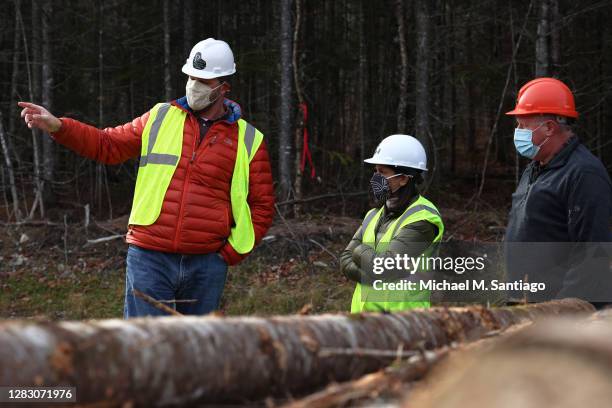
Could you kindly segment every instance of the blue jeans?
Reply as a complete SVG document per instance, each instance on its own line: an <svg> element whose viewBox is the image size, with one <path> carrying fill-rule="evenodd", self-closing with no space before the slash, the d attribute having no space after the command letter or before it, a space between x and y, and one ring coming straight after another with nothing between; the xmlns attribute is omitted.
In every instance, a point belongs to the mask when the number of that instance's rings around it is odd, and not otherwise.
<svg viewBox="0 0 612 408"><path fill-rule="evenodd" d="M165 304L183 314L198 315L209 313L218 309L226 279L227 265L218 253L212 253L200 255L184 255L144 249L131 244L128 249L127 260L126 283L124 311L124 318L169 315L133 294L133 288L158 300L197 300L193 303L173 303Z"/></svg>

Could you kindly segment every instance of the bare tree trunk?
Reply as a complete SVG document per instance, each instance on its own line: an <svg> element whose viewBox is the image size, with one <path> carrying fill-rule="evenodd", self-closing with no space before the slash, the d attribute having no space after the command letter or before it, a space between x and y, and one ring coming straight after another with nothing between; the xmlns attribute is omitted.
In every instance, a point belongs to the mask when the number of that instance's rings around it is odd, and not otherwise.
<svg viewBox="0 0 612 408"><path fill-rule="evenodd" d="M293 37L292 58L294 83L299 106L302 107L305 102L301 86L301 77L299 69L299 38L302 16L302 0L295 0L296 17L294 26ZM301 167L301 160L303 152L303 142L304 128L306 124L303 119L304 115L300 108L297 123L295 129L295 176L293 186L295 200L302 200L302 191L303 175ZM301 209L301 205L294 205L293 210L295 216L299 216Z"/></svg>
<svg viewBox="0 0 612 408"><path fill-rule="evenodd" d="M104 118L104 63L103 40L104 29L103 12L103 0L98 0L98 82L98 127L102 127ZM104 165L96 163L96 171L95 196L97 200L97 208L101 210L102 204L102 197Z"/></svg>
<svg viewBox="0 0 612 408"><path fill-rule="evenodd" d="M99 21L98 34L98 91L99 95L98 116L98 126L103 128L104 120L104 105L105 101L104 92L105 87L104 76L104 50L103 46L104 24L104 17L103 0L99 0L98 7L98 17ZM107 201L109 209L109 219L112 219L112 203L108 184L106 168L104 164L96 163L96 172L95 195L97 197L98 207L101 211L103 196L106 191Z"/></svg>
<svg viewBox="0 0 612 408"><path fill-rule="evenodd" d="M551 36L550 40L551 48L551 66L550 75L554 77L558 77L561 64L561 47L560 32L562 24L559 8L559 0L550 0L550 19L554 28L551 31Z"/></svg>
<svg viewBox="0 0 612 408"><path fill-rule="evenodd" d="M33 218L36 209L39 210L41 217L44 217L43 183L41 177L40 155L38 142L39 134L38 130L32 129L31 133L32 137L33 164L34 176L34 200L27 218ZM27 38L20 10L17 9L19 17L24 47L28 77L28 87L30 100L37 101L38 89L39 85L38 76L39 72L37 64L31 64ZM39 10L39 6L36 1L32 1L32 19L35 23L33 25L33 42L35 45L33 49L37 56L40 55L40 31L37 26L39 25L39 19L38 14ZM34 70L30 67L34 65Z"/></svg>
<svg viewBox="0 0 612 408"><path fill-rule="evenodd" d="M135 100L136 96L135 93L134 76L130 76L129 81L129 86L130 108L130 118L134 118L135 114ZM130 50L129 58L130 64L130 66L132 66L134 62L134 51Z"/></svg>
<svg viewBox="0 0 612 408"><path fill-rule="evenodd" d="M368 89L368 67L367 63L366 22L367 20L365 8L366 6L364 2L359 2L359 18L358 22L360 43L359 41L359 86L358 90L359 108L359 125L358 129L359 133L360 167L359 190L365 188L365 174L366 166L364 166L364 160L366 157L366 132L368 120L366 115L369 115L368 102L365 97L365 89Z"/></svg>
<svg viewBox="0 0 612 408"><path fill-rule="evenodd" d="M457 141L456 132L457 128L456 123L456 114L457 86L455 68L456 55L454 43L455 39L454 12L451 2L446 2L444 7L445 23L449 28L450 32L450 44L446 46L445 59L445 64L448 68L449 72L449 76L447 82L447 117L449 133L449 171L454 174L456 170L456 139Z"/></svg>
<svg viewBox="0 0 612 408"><path fill-rule="evenodd" d="M575 298L532 305L490 309L479 307L423 309L391 314L337 315L221 318L189 316L122 320L59 322L8 321L0 325L0 383L6 386L32 387L38 382L48 387L66 384L77 387L79 403L108 402L117 405L129 400L136 406L166 405L183 405L255 398L310 390L332 381L348 380L389 365L389 357L361 356L354 350L364 349L395 352L400 347L407 351L435 349L456 342L475 340L495 331L545 316L578 313L591 313L595 310L590 303ZM189 364L176 364L177 358Z"/></svg>
<svg viewBox="0 0 612 408"><path fill-rule="evenodd" d="M9 150L14 156L17 167L20 168L22 164L20 152L16 148L14 141L17 137L16 130L16 123L18 118L17 111L18 88L19 70L19 57L21 54L20 42L21 38L20 29L21 31L19 15L17 10L21 5L21 0L14 0L15 13L14 30L14 37L12 61L12 68L10 94L9 98L10 100L8 124L8 129L7 142Z"/></svg>
<svg viewBox="0 0 612 408"><path fill-rule="evenodd" d="M428 168L432 169L435 164L430 162L434 155L429 142L430 132L430 123L429 119L430 111L429 82L430 28L430 20L428 4L430 0L415 0L416 28L416 96L415 100L416 108L415 128L416 132L415 136L419 139L427 151L429 159ZM430 172L429 178L433 177L433 172Z"/></svg>
<svg viewBox="0 0 612 408"><path fill-rule="evenodd" d="M194 17L193 0L182 0L183 18L183 47L184 57L187 58L191 49L194 44L194 36L193 27Z"/></svg>
<svg viewBox="0 0 612 408"><path fill-rule="evenodd" d="M52 4L50 0L44 0L42 3L41 23L42 33L42 103L48 110L52 110L52 90L53 84L52 61L52 53L50 39L50 19L52 11ZM55 145L49 134L45 134L42 138L42 152L43 158L42 162L44 183L44 189L43 193L45 203L54 203L52 184L55 179Z"/></svg>
<svg viewBox="0 0 612 408"><path fill-rule="evenodd" d="M292 17L292 0L281 0L281 12L280 17L281 21L280 44L280 71L281 75L280 88L279 139L279 159L280 199L284 200L288 198L291 192L292 180L291 174L292 136L291 117L293 110L292 105L292 25L291 21Z"/></svg>
<svg viewBox="0 0 612 408"><path fill-rule="evenodd" d="M476 150L476 130L474 108L474 81L470 76L466 76L466 80L464 82L463 103L467 117L465 117L465 133L467 137L467 149L472 152ZM469 65L474 63L474 54L472 45L474 41L474 27L469 25L463 29L464 34L463 41L464 41L465 63ZM468 158L470 167L470 171L474 171L475 167L475 160L476 156L474 154L470 154ZM469 14L467 18L469 19Z"/></svg>
<svg viewBox="0 0 612 408"><path fill-rule="evenodd" d="M550 35L549 12L549 0L539 0L540 4L538 20L537 33L535 54L536 58L535 65L535 77L542 77L549 76L549 43L548 43Z"/></svg>
<svg viewBox="0 0 612 408"><path fill-rule="evenodd" d="M397 110L397 133L406 133L407 98L408 96L408 59L406 39L405 21L404 4L404 0L395 0L395 12L398 29L398 33L400 57L400 70L399 93L399 100Z"/></svg>
<svg viewBox="0 0 612 408"><path fill-rule="evenodd" d="M21 214L19 206L19 199L16 186L14 173L13 166L11 159L10 153L7 142L7 138L4 129L2 112L0 110L0 145L2 149L4 160L8 174L9 182L9 186L11 194L12 203L13 207L13 216L17 222L21 221Z"/></svg>
<svg viewBox="0 0 612 408"><path fill-rule="evenodd" d="M533 0L529 4L528 8L526 12L518 39L514 45L511 62L507 70L505 82L499 102L494 123L488 138L483 165L481 172L481 177L479 187L477 193L473 198L479 199L481 196L484 188L490 152L490 148L495 134L496 134L501 113L509 85L510 79L515 63L517 53L519 49L523 34L525 31L529 16L531 12L533 4Z"/></svg>
<svg viewBox="0 0 612 408"><path fill-rule="evenodd" d="M33 95L36 102L40 102L41 94L41 56L42 42L41 19L41 0L32 0L31 5L31 48L32 52L30 56L30 63L32 67L32 79Z"/></svg>
<svg viewBox="0 0 612 408"><path fill-rule="evenodd" d="M170 0L162 0L163 4L163 27L164 49L164 78L165 100L169 102L172 98L172 86L171 81L170 58L170 13L169 9L170 5Z"/></svg>

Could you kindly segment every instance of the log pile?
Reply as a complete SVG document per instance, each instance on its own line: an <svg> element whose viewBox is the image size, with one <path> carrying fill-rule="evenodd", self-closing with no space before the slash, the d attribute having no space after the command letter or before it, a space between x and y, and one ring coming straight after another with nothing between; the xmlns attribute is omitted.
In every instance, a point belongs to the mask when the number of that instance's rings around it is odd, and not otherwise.
<svg viewBox="0 0 612 408"><path fill-rule="evenodd" d="M383 402L388 406L399 405L400 400L410 394L411 388L420 380L426 377L431 370L450 356L460 355L471 350L477 350L479 353L491 349L498 340L498 338L523 329L533 322L527 322L512 326L506 330L493 332L484 338L468 343L459 343L433 350L420 353L411 357L406 361L393 364L380 371L366 375L358 379L340 384L332 384L320 391L298 400L286 404L281 408L322 408L343 407L356 404L362 404L374 401Z"/></svg>
<svg viewBox="0 0 612 408"><path fill-rule="evenodd" d="M489 309L480 307L436 308L392 314L294 316L265 318L249 317L173 317L77 322L40 322L10 321L0 323L0 384L7 386L76 386L79 403L132 404L140 406L183 405L231 401L240 402L271 396L305 394L331 382L350 380L386 367L393 361L393 351L398 350L417 359L434 355L461 342L472 341L542 317L594 312L590 303L569 299L535 305ZM355 350L372 350L380 353L355 352Z"/></svg>
<svg viewBox="0 0 612 408"><path fill-rule="evenodd" d="M568 408L573 407L609 407L612 399L612 311L595 314L591 320L561 319L548 320L533 325L497 342L491 350L475 350L469 353L458 354L436 367L428 377L412 392L405 393L399 407L440 408L464 407L466 401L470 401L469 407L523 407L527 408L546 407Z"/></svg>

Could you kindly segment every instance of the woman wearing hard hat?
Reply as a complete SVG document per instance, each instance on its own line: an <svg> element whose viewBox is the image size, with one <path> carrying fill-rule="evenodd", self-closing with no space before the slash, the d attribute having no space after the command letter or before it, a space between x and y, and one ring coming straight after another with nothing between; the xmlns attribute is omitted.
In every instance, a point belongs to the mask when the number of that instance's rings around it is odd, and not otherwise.
<svg viewBox="0 0 612 408"><path fill-rule="evenodd" d="M420 307L429 307L429 292L414 290L394 290L388 283L397 283L398 278L406 277L411 274L398 264L397 259L416 258L433 253L444 232L444 225L439 212L433 203L420 195L417 186L422 180L422 173L427 170L427 160L424 148L416 138L408 135L395 134L387 137L378 145L373 156L364 162L375 165L375 171L371 181L371 188L378 206L367 213L360 227L341 256L341 269L345 276L356 283L351 306L351 312L356 313L364 311L397 311Z"/></svg>

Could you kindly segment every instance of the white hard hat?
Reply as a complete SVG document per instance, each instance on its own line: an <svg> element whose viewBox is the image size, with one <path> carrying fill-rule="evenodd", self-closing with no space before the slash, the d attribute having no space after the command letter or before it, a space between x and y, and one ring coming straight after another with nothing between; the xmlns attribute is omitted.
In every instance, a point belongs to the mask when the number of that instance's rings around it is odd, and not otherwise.
<svg viewBox="0 0 612 408"><path fill-rule="evenodd" d="M376 149L374 155L370 158L363 161L370 164L375 164L406 167L427 171L427 159L425 150L423 146L415 137L402 134L395 134L387 137L380 142Z"/></svg>
<svg viewBox="0 0 612 408"><path fill-rule="evenodd" d="M228 44L223 41L210 38L199 42L191 50L190 54L182 68L182 72L193 77L205 79L210 79L230 75L236 72L233 54Z"/></svg>

